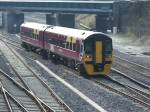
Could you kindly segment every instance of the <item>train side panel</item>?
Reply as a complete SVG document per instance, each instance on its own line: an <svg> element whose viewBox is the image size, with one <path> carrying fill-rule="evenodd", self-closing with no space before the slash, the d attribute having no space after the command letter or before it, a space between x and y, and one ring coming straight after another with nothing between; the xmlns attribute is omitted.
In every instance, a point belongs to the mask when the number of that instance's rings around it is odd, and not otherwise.
<svg viewBox="0 0 150 112"><path fill-rule="evenodd" d="M21 27L21 35L20 33L22 42L27 44L38 48L42 48L43 50L43 31L39 31L38 29L32 29L24 27Z"/></svg>
<svg viewBox="0 0 150 112"><path fill-rule="evenodd" d="M70 43L72 42L67 42L67 38L68 38L67 36L53 33L47 32L45 32L44 38L45 36L44 46L45 44L45 49L46 49L53 53L66 58L75 60L79 61L79 56L80 56L79 54L81 53L77 52L76 48L73 48L72 44ZM67 46L67 44L69 45L71 46Z"/></svg>

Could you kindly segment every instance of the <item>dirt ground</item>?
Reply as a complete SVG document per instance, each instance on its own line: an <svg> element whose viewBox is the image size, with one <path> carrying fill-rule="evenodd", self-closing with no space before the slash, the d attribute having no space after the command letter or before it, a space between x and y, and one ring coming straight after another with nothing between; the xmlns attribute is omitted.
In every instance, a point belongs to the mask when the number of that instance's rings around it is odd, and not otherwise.
<svg viewBox="0 0 150 112"><path fill-rule="evenodd" d="M147 37L138 38L134 36L130 35L126 34L128 35L115 34L117 35L111 35L111 36L113 40L113 44L114 48L121 52L126 53L131 55L142 56L142 57L149 56L150 58L150 37L147 36Z"/></svg>

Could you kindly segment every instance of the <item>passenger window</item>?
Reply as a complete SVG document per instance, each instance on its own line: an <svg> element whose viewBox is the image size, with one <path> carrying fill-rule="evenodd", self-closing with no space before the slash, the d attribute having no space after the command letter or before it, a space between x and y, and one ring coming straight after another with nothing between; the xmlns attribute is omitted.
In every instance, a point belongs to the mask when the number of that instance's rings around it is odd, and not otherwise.
<svg viewBox="0 0 150 112"><path fill-rule="evenodd" d="M37 35L35 33L34 39L36 39Z"/></svg>
<svg viewBox="0 0 150 112"><path fill-rule="evenodd" d="M68 43L71 45L69 45L69 49L72 50L72 43Z"/></svg>
<svg viewBox="0 0 150 112"><path fill-rule="evenodd" d="M59 46L64 48L65 47L65 43L61 40L59 40Z"/></svg>
<svg viewBox="0 0 150 112"><path fill-rule="evenodd" d="M76 51L76 45L77 44L73 43L73 47L72 45L74 51Z"/></svg>
<svg viewBox="0 0 150 112"><path fill-rule="evenodd" d="M35 33L33 38L34 40L36 36Z"/></svg>
<svg viewBox="0 0 150 112"><path fill-rule="evenodd" d="M60 41L59 40L55 40L55 43L58 47L60 45Z"/></svg>
<svg viewBox="0 0 150 112"><path fill-rule="evenodd" d="M61 41L59 40L57 40L57 45L61 47L62 45L61 46Z"/></svg>
<svg viewBox="0 0 150 112"><path fill-rule="evenodd" d="M64 42L62 47L65 48L66 48L66 42Z"/></svg>
<svg viewBox="0 0 150 112"><path fill-rule="evenodd" d="M34 40L36 36L35 33L33 38Z"/></svg>
<svg viewBox="0 0 150 112"><path fill-rule="evenodd" d="M38 36L37 34L35 39L37 40Z"/></svg>
<svg viewBox="0 0 150 112"><path fill-rule="evenodd" d="M54 39L53 38L53 43L54 45L58 45L59 44L58 40Z"/></svg>
<svg viewBox="0 0 150 112"><path fill-rule="evenodd" d="M56 45L56 43L54 39L52 39L52 44Z"/></svg>
<svg viewBox="0 0 150 112"><path fill-rule="evenodd" d="M80 52L80 45L78 43L76 46L76 51L79 52Z"/></svg>
<svg viewBox="0 0 150 112"><path fill-rule="evenodd" d="M66 48L69 49L69 42L66 43Z"/></svg>
<svg viewBox="0 0 150 112"><path fill-rule="evenodd" d="M51 44L52 43L52 39L48 39L48 43Z"/></svg>
<svg viewBox="0 0 150 112"><path fill-rule="evenodd" d="M31 37L34 38L34 34L33 32Z"/></svg>

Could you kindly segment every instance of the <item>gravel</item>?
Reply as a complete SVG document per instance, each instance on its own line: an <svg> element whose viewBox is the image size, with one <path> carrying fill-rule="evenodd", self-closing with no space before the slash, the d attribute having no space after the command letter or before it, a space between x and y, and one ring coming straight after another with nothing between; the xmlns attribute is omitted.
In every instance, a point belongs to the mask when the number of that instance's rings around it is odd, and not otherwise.
<svg viewBox="0 0 150 112"><path fill-rule="evenodd" d="M50 68L50 69L61 77L62 77L69 83L75 87L82 92L91 99L100 105L105 109L110 112L128 112L126 111L135 112L146 112L150 111L147 108L141 107L142 106L118 95L109 91L102 87L96 84L89 80L82 77L80 77L70 72L66 72L66 70L62 67L63 66L52 64L50 60L47 66ZM49 82L51 86L58 95L70 106L72 110L76 112L81 111L85 112L84 111L88 112L91 108L91 107L87 105L81 98L76 98L78 97L68 90L66 91L65 87L60 83L52 78L49 74L44 71L34 63L30 61L31 62L28 62L31 66L36 68L42 75L42 77ZM86 104L86 108L85 107Z"/></svg>
<svg viewBox="0 0 150 112"><path fill-rule="evenodd" d="M52 97L51 94L47 88L43 86L43 84L37 79L38 78L34 76L32 72L28 70L22 62L5 46L7 45L5 45L1 42L0 42L0 50L2 50L2 51L8 60L9 62L17 72L18 73L21 75L22 79L23 80L25 81L27 85L36 95L38 97L50 107L56 111L57 111L61 108L62 111L64 111L64 110L63 106L58 104L55 98ZM54 106L53 106L51 102L53 102ZM2 48L3 46L3 49L1 49ZM37 85L39 86L34 86Z"/></svg>
<svg viewBox="0 0 150 112"><path fill-rule="evenodd" d="M126 59L132 62L136 62L134 63L140 64L146 67L150 68L150 56L140 57L139 57L135 55L126 54L119 51L118 50L117 48L114 48L114 53L115 55L120 57L124 59Z"/></svg>
<svg viewBox="0 0 150 112"><path fill-rule="evenodd" d="M132 69L125 67L120 64L114 63L113 65L113 69L114 68L126 74L127 74L127 76L136 80L139 82L147 85L150 86L150 77L148 76L146 76L137 72L138 71L133 71ZM123 79L124 79L124 78L123 77Z"/></svg>
<svg viewBox="0 0 150 112"><path fill-rule="evenodd" d="M52 61L45 61L48 62L48 67L54 72L62 77L68 82L82 92L91 99L100 105L105 109L110 112L128 112L126 111L135 112L146 112L150 111L146 108L136 103L135 103L128 99L116 94L111 92L100 86L92 82L87 79L77 76L70 72L66 72L66 70L62 67L59 65L57 65L50 62ZM80 111L84 112L88 112L90 111L95 112L97 111L93 108L78 96L74 93L64 86L59 82L44 71L34 63L30 61L27 62L33 67L39 72L40 72L42 78L47 82L48 82L49 86L55 91L57 95L61 97L66 104L74 111L76 112ZM44 60L39 59L42 61ZM28 54L27 52L26 56Z"/></svg>
<svg viewBox="0 0 150 112"><path fill-rule="evenodd" d="M121 84L128 85L130 87L132 87L140 90L145 92L149 93L149 89L142 87L134 82L130 80L129 79L124 77L118 73L114 71L111 71L110 73L111 77L117 81L123 83Z"/></svg>
<svg viewBox="0 0 150 112"><path fill-rule="evenodd" d="M136 103L135 103L128 99L116 94L111 92L87 79L74 75L74 73L64 71L66 70L59 65L57 65L50 62L52 61L48 61L48 67L54 72L58 75L62 77L68 82L82 92L91 99L100 105L109 112L149 112L150 110ZM29 61L27 62L40 73L42 78L47 82L48 82L49 86L55 91L57 95L61 97L64 101L73 111L78 112L96 112L96 110L89 105L83 100L78 96L63 85L55 79L53 78L47 73L33 62ZM126 54L119 52L115 47L114 54L122 58L124 58L134 62L137 63L141 64L150 68L150 57L139 57L127 54ZM0 60L0 64L1 66L1 62ZM42 61L44 60L39 59Z"/></svg>
<svg viewBox="0 0 150 112"><path fill-rule="evenodd" d="M14 72L10 69L11 67L9 65L8 61L7 60L3 55L1 51L0 52L0 69L1 69L7 73L8 74L12 74Z"/></svg>

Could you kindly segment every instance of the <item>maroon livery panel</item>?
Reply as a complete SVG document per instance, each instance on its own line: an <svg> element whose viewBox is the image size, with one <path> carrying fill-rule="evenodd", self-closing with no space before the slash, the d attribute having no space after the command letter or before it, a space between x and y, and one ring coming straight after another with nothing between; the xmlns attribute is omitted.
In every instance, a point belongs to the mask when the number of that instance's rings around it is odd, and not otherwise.
<svg viewBox="0 0 150 112"><path fill-rule="evenodd" d="M69 46L69 44L67 47L67 41L66 43L67 36L59 34L57 34L46 31L46 29L49 29L47 28L46 28L42 30L38 29L39 28L33 29L26 27L21 27L21 40L24 42L34 46L41 49L45 49L50 51L54 53L62 56L68 58L73 59L79 61L80 59L80 40L78 40L77 39L76 44L74 44Z"/></svg>

